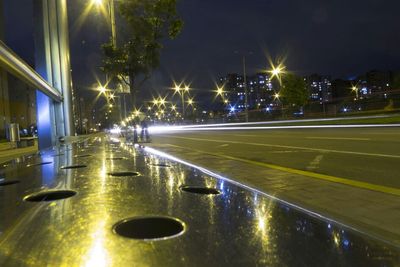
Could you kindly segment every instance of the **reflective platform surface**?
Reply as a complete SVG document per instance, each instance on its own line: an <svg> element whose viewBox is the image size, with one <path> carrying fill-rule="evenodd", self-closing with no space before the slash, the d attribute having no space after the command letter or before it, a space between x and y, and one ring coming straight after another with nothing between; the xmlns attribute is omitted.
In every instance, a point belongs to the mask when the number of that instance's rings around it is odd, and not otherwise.
<svg viewBox="0 0 400 267"><path fill-rule="evenodd" d="M299 209L221 178L156 154L151 150L122 143L117 139L101 135L72 144L68 144L27 157L20 158L0 166L0 266L321 266L400 266L400 249Z"/></svg>

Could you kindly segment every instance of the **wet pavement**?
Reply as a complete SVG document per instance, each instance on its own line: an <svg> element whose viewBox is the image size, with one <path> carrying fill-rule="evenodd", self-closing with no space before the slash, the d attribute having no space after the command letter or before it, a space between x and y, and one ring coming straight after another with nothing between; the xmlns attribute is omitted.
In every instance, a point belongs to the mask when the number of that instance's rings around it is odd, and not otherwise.
<svg viewBox="0 0 400 267"><path fill-rule="evenodd" d="M70 145L61 146L33 156L23 157L0 166L0 266L229 266L400 266L400 248L372 238L322 217L254 191L209 172L164 157L153 150L121 143L116 139L105 137L95 137Z"/></svg>

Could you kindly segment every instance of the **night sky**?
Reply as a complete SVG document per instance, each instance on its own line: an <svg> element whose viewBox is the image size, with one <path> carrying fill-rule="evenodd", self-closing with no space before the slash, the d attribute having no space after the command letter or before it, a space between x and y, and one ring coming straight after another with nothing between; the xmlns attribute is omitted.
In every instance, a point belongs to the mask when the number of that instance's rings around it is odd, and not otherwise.
<svg viewBox="0 0 400 267"><path fill-rule="evenodd" d="M242 55L246 55L248 74L267 69L268 59L286 58L285 64L288 70L303 75L314 73L327 74L337 78L350 78L372 69L389 70L400 70L400 0L336 0L332 1L316 0L281 0L277 1L259 0L180 0L179 10L185 24L182 34L175 41L167 41L162 56L160 68L155 71L151 82L145 86L159 91L172 85L172 79L179 81L184 80L199 92L214 89L213 80L228 73L235 72L242 73ZM96 74L101 80L103 76L98 70L101 60L100 43L108 39L109 33L107 23L95 9L80 25L78 18L84 8L84 0L68 0L69 5L71 53L74 84L82 90L89 88L95 81ZM33 64L33 33L31 0L4 0L6 17L6 43L31 64Z"/></svg>

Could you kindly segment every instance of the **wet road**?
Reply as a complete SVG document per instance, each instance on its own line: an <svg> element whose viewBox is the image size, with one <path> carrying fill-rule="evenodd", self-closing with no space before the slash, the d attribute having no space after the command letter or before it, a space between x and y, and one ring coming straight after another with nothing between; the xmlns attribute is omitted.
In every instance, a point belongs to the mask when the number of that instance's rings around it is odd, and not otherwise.
<svg viewBox="0 0 400 267"><path fill-rule="evenodd" d="M396 128L382 128L308 129L266 130L245 130L175 132L167 134L159 134L154 137L154 143L170 144L208 153L219 154L266 164L314 173L322 174L345 179L351 184L358 186L353 181L366 183L372 186L383 186L389 189L400 189L400 127Z"/></svg>
<svg viewBox="0 0 400 267"><path fill-rule="evenodd" d="M205 266L397 266L400 260L400 252L398 248L301 209L293 205L275 200L260 192L249 190L239 184L161 156L152 150L137 148L120 143L115 139L97 137L80 143L43 152L39 155L19 159L0 167L0 266Z"/></svg>

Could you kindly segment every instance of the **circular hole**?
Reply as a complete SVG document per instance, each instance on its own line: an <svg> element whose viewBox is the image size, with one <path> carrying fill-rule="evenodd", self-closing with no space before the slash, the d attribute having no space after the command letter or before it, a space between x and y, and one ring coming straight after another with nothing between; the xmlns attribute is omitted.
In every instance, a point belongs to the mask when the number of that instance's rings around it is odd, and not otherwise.
<svg viewBox="0 0 400 267"><path fill-rule="evenodd" d="M42 162L38 163L28 164L27 167L39 166L44 165L50 164L53 162Z"/></svg>
<svg viewBox="0 0 400 267"><path fill-rule="evenodd" d="M185 224L179 220L174 218L159 216L148 216L146 217L138 217L125 219L117 223L113 227L113 231L119 235L125 237L134 239L149 240L161 240L176 237L184 233L185 228Z"/></svg>
<svg viewBox="0 0 400 267"><path fill-rule="evenodd" d="M16 184L21 182L18 180L9 180L7 181L0 181L0 186L4 186Z"/></svg>
<svg viewBox="0 0 400 267"><path fill-rule="evenodd" d="M171 166L165 163L160 163L156 164L151 164L151 166L162 167L168 168L171 167Z"/></svg>
<svg viewBox="0 0 400 267"><path fill-rule="evenodd" d="M73 196L76 195L76 192L71 190L53 190L51 191L45 191L37 193L32 194L25 197L24 198L25 201L35 202L48 201L58 200L68 198Z"/></svg>
<svg viewBox="0 0 400 267"><path fill-rule="evenodd" d="M77 158L81 158L90 157L93 155L88 154L85 154L81 155L76 155L73 157Z"/></svg>
<svg viewBox="0 0 400 267"><path fill-rule="evenodd" d="M139 174L138 172L126 171L122 171L118 172L108 172L107 174L111 176L138 176Z"/></svg>
<svg viewBox="0 0 400 267"><path fill-rule="evenodd" d="M88 166L86 165L70 165L68 166L62 166L61 169L72 169L85 168Z"/></svg>
<svg viewBox="0 0 400 267"><path fill-rule="evenodd" d="M106 160L123 160L127 158L124 157L110 157L106 158Z"/></svg>
<svg viewBox="0 0 400 267"><path fill-rule="evenodd" d="M180 188L182 191L199 194L216 195L221 194L221 190L220 192L218 189L206 187L194 186L181 186Z"/></svg>

